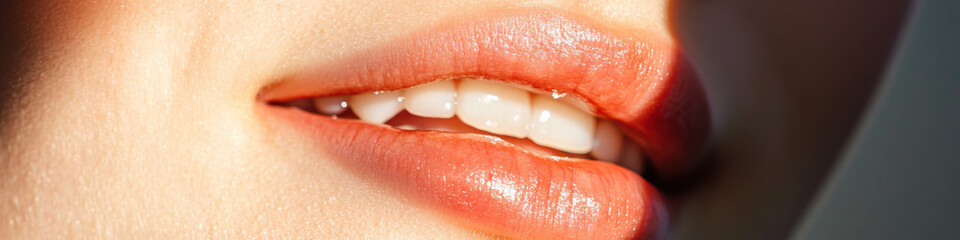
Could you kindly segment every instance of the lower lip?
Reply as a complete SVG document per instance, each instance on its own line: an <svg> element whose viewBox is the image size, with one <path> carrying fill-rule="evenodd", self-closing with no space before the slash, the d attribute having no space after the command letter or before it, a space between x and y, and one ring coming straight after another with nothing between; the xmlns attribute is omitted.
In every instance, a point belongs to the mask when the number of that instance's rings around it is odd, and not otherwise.
<svg viewBox="0 0 960 240"><path fill-rule="evenodd" d="M546 92L570 93L595 108L593 114L621 123L623 132L639 145L650 162L651 180L667 183L681 179L691 172L704 155L710 130L708 105L696 74L670 38L663 33L643 32L619 33L596 27L594 23L563 14L536 10L518 10L474 17L466 17L417 32L387 44L350 54L333 62L305 68L287 75L264 89L258 97L261 101L276 102L322 96L346 95L379 90L396 90L444 78L465 77L479 77L498 80Z"/></svg>
<svg viewBox="0 0 960 240"><path fill-rule="evenodd" d="M640 176L619 166L605 162L586 160L562 160L531 153L501 140L482 135L425 131L404 131L382 126L373 125L354 120L337 120L308 113L297 109L264 105L264 109L271 122L279 126L291 126L315 139L318 148L330 154L337 163L390 187L440 210L454 214L464 219L463 223L489 233L512 238L585 239L646 238L663 234L667 216L658 192Z"/></svg>

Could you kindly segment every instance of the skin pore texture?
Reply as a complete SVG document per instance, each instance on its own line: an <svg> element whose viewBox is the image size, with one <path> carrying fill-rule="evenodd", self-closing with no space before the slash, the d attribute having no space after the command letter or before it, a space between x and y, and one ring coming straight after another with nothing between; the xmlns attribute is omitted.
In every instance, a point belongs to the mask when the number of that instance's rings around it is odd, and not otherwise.
<svg viewBox="0 0 960 240"><path fill-rule="evenodd" d="M5 102L3 128L3 165L0 169L1 235L29 237L51 234L55 237L151 235L161 238L242 237L397 238L429 236L441 239L493 236L460 225L430 208L409 203L394 192L357 176L328 160L331 156L311 146L308 137L291 128L268 129L254 110L256 91L283 73L310 64L333 61L349 53L377 45L450 18L480 14L494 9L547 8L584 15L610 29L666 32L662 1L623 1L575 2L553 1L419 1L399 2L313 1L272 3L122 2L87 4L79 2L37 3L18 17L32 20L27 37L31 47L24 53L30 60L19 65L15 100Z"/></svg>
<svg viewBox="0 0 960 240"><path fill-rule="evenodd" d="M866 100L897 28L863 26L896 26L903 1L881 1L868 8L844 1L789 1L775 10L747 1L687 1L680 3L660 0L568 1L332 1L32 1L0 4L4 12L0 82L0 239L150 238L218 238L425 239L499 238L496 234L477 230L427 205L414 203L397 192L336 163L336 155L316 147L314 137L297 128L269 125L258 109L257 95L266 86L291 72L339 60L443 23L503 11L548 9L590 22L597 28L618 33L647 32L678 40L701 75L715 116L713 170L686 191L666 191L666 198L681 198L683 205L672 218L676 238L783 239L842 144ZM823 31L796 20L808 15L824 16L809 24L832 27ZM871 14L856 14L855 9L871 9ZM814 100L802 97L816 92Z"/></svg>

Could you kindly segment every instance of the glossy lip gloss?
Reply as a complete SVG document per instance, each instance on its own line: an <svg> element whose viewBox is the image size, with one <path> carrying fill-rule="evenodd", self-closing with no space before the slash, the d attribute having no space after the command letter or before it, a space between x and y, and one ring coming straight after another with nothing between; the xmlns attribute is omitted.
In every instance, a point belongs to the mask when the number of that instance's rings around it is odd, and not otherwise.
<svg viewBox="0 0 960 240"><path fill-rule="evenodd" d="M549 11L515 11L451 22L317 68L295 73L265 88L259 97L262 102L275 102L300 98L399 89L450 77L475 76L504 81L541 90L568 93L579 97L592 106L595 114L620 122L623 131L637 142L651 160L657 174L665 179L680 177L701 158L709 132L709 113L706 101L696 76L669 37L647 33L623 34L603 30L577 18ZM464 133L405 131L349 120L337 120L264 104L262 109L273 123L294 125L317 140L317 146L333 155L334 159L358 174L399 190L408 196L454 214L466 224L490 233L517 238L570 238L581 239L645 238L660 235L668 222L658 192L641 177L619 166L599 161L557 159L531 153L494 137Z"/></svg>

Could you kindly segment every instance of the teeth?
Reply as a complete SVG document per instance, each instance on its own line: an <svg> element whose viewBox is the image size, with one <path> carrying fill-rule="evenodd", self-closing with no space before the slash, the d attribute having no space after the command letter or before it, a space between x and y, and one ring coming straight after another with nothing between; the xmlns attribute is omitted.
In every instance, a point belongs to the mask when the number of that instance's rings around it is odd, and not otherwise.
<svg viewBox="0 0 960 240"><path fill-rule="evenodd" d="M352 111L362 120L369 123L382 124L403 110L403 107L401 103L404 100L399 91L383 91L379 92L361 94L350 96L348 99L350 103Z"/></svg>
<svg viewBox="0 0 960 240"><path fill-rule="evenodd" d="M596 118L572 106L560 102L545 96L535 96L532 102L532 119L531 129L528 138L537 144L550 147L572 153L582 154L590 152L593 146L593 141Z"/></svg>
<svg viewBox="0 0 960 240"><path fill-rule="evenodd" d="M404 97L403 104L407 111L412 114L423 117L440 118L449 118L454 116L455 112L454 108L457 94L453 80L445 80L416 86L404 90Z"/></svg>
<svg viewBox="0 0 960 240"><path fill-rule="evenodd" d="M622 136L615 123L608 120L601 120L597 122L591 155L596 159L609 162L615 162L620 158L623 142Z"/></svg>
<svg viewBox="0 0 960 240"><path fill-rule="evenodd" d="M538 145L575 154L589 154L596 160L616 163L637 172L642 170L642 155L635 143L625 140L616 123L608 120L598 119L589 113L590 106L571 98L563 98L563 93L553 93L553 97L531 93L525 90L497 82L470 78L458 80L443 80L395 91L380 91L343 97L326 97L300 101L294 103L308 107L312 103L317 111L325 115L339 115L349 107L357 117L363 121L376 124L384 124L405 109L409 114L423 118L411 118L407 114L390 123L394 128L412 130L436 130L473 132L478 129L486 132L518 138L527 138ZM455 131L436 126L452 126L449 121L456 121ZM456 115L460 120L449 119Z"/></svg>
<svg viewBox="0 0 960 240"><path fill-rule="evenodd" d="M493 133L520 138L524 138L529 130L530 104L530 97L527 91L489 81L470 79L464 79L460 84L456 99L457 103L456 114L464 123L478 129Z"/></svg>
<svg viewBox="0 0 960 240"><path fill-rule="evenodd" d="M338 96L334 97L328 97L318 98L314 99L313 103L316 109L321 113L327 115L337 115L345 111L348 106L346 97Z"/></svg>

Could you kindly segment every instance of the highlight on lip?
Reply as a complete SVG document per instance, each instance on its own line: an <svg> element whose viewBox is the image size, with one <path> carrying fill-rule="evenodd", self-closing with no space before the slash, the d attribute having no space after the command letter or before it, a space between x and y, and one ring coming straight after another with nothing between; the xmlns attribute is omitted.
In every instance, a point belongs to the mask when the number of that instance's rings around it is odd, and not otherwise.
<svg viewBox="0 0 960 240"><path fill-rule="evenodd" d="M630 170L604 161L565 161L528 151L517 145L485 135L466 133L431 131L408 131L355 120L319 116L291 107L267 107L263 110L277 123L289 124L314 137L318 147L330 152L333 160L352 167L359 175L370 176L397 191L405 193L429 207L454 216L455 221L489 234L515 239L645 239L665 233L668 216L660 196L654 187Z"/></svg>
<svg viewBox="0 0 960 240"><path fill-rule="evenodd" d="M381 91L344 96L333 96L303 99L282 103L309 112L341 119L354 118L373 124L386 124L400 129L474 133L494 136L503 139L532 151L560 157L589 158L631 166L631 170L640 173L640 153L629 154L630 158L622 158L622 151L639 152L639 147L623 136L615 122L605 119L599 119L583 109L586 105L565 94L553 93L549 95L533 93L495 81L472 78L459 78L442 80L393 91Z"/></svg>
<svg viewBox="0 0 960 240"><path fill-rule="evenodd" d="M554 91L576 95L595 108L593 113L599 117L610 119L625 127L624 133L642 147L658 177L669 180L683 177L703 156L709 133L709 111L704 94L696 75L672 40L664 34L637 32L632 34L614 33L596 27L590 22L556 12L536 10L520 10L473 18L463 18L413 34L406 38L348 56L336 62L294 73L264 89L259 97L262 101L277 102L322 96L350 95L367 92L397 90L456 76L479 76L522 86L529 86L545 92Z"/></svg>
<svg viewBox="0 0 960 240"><path fill-rule="evenodd" d="M467 226L500 236L523 239L615 239L648 238L663 234L667 224L666 210L657 190L633 170L645 164L638 161L621 161L605 159L643 159L653 168L643 170L667 179L683 175L702 155L709 130L709 111L698 80L669 37L654 33L623 34L600 29L588 21L549 11L517 11L473 18L462 18L332 62L291 74L260 91L260 102L297 106L301 109L268 105L263 109L277 126L293 126L317 141L317 147L330 154L333 160L364 177L396 190L435 209L450 214Z"/></svg>

